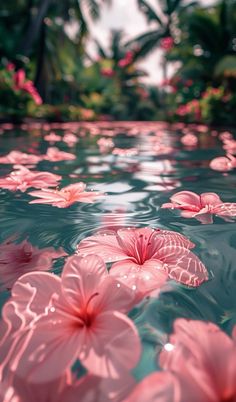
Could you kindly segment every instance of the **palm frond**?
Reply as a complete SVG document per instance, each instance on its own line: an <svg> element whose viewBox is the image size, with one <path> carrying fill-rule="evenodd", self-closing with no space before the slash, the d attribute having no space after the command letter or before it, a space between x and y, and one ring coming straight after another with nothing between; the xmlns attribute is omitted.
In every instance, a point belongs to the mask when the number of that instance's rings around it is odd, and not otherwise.
<svg viewBox="0 0 236 402"><path fill-rule="evenodd" d="M139 8L144 14L148 22L152 22L153 21L157 22L160 26L163 26L163 22L162 20L150 5L144 0L137 0L137 3Z"/></svg>

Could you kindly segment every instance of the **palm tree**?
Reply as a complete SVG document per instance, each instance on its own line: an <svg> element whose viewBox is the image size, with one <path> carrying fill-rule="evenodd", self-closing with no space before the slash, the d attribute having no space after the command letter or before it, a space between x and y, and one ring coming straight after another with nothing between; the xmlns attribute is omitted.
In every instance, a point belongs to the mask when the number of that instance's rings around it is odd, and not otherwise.
<svg viewBox="0 0 236 402"><path fill-rule="evenodd" d="M197 1L193 1L187 2L187 4L185 0L157 0L157 4L161 10L159 11L155 10L146 0L137 0L138 7L145 17L148 23L156 23L156 28L149 30L143 34L133 39L131 43L136 42L140 49L139 51L142 56L146 55L150 52L156 47L158 47L162 38L168 37L172 36L172 31L175 24L176 16L188 9L195 7L198 3Z"/></svg>
<svg viewBox="0 0 236 402"><path fill-rule="evenodd" d="M94 20L98 19L100 14L100 4L98 0L65 0L61 1L55 0L25 0L25 11L28 16L27 26L25 26L21 41L16 52L21 58L26 56L28 57L34 55L36 59L35 80L35 84L42 96L45 97L46 88L48 84L50 70L54 70L47 65L53 64L56 68L59 75L61 74L60 67L60 63L58 63L59 55L61 52L61 46L66 46L73 51L73 56L76 49L79 55L84 54L84 42L89 30L85 14L86 8L90 15ZM74 37L72 38L66 34L65 25L75 25ZM111 4L111 0L102 0L103 3ZM55 70L51 75L55 75Z"/></svg>
<svg viewBox="0 0 236 402"><path fill-rule="evenodd" d="M172 56L172 60L178 60L182 61L182 65L177 74L191 78L196 78L197 76L205 82L219 82L236 77L236 44L235 40L236 18L236 0L224 0L216 6L203 9L197 9L181 21L182 39L178 46L176 46Z"/></svg>
<svg viewBox="0 0 236 402"><path fill-rule="evenodd" d="M176 17L185 11L194 7L199 3L197 1L193 1L187 2L187 4L185 0L157 0L157 4L159 7L160 11L155 10L146 0L137 0L137 3L140 10L144 15L148 23L155 23L157 28L153 28L133 39L130 43L135 43L139 48L139 52L137 53L137 57L141 56L144 57L152 51L157 47L161 45L164 38L173 38L173 31L176 24ZM167 70L168 60L166 56L167 52L163 49L162 65L163 73L163 78L165 82L167 78ZM165 103L165 94L163 91L163 107Z"/></svg>

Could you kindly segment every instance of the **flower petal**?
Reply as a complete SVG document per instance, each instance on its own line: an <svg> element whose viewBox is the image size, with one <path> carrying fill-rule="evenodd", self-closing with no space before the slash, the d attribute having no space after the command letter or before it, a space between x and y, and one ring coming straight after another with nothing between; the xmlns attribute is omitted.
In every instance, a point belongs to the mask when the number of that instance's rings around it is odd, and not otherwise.
<svg viewBox="0 0 236 402"><path fill-rule="evenodd" d="M212 212L217 215L221 217L225 216L234 217L236 216L236 203L220 203L222 204L215 205L215 206Z"/></svg>
<svg viewBox="0 0 236 402"><path fill-rule="evenodd" d="M119 246L117 239L116 232L110 231L101 231L96 234L81 241L77 247L77 251L79 255L85 256L91 254L95 254L101 257L106 262L118 261L127 258L125 251Z"/></svg>
<svg viewBox="0 0 236 402"><path fill-rule="evenodd" d="M72 306L77 306L80 308L86 305L88 301L98 290L99 286L101 282L108 274L105 264L101 258L96 255L89 255L83 258L79 256L75 255L68 258L64 267L62 275L62 289L66 299L70 302Z"/></svg>
<svg viewBox="0 0 236 402"><path fill-rule="evenodd" d="M138 302L153 291L161 288L164 284L168 278L168 274L162 270L162 263L152 260L147 261L142 265L135 264L132 260L125 260L113 264L109 274L113 275L117 279L122 282L132 290L134 294L136 303Z"/></svg>
<svg viewBox="0 0 236 402"><path fill-rule="evenodd" d="M85 330L76 327L76 319L73 326L73 316L67 320L57 309L50 311L49 314L39 319L36 324L17 359L11 367L12 371L16 371L19 376L30 382L37 383L42 383L54 380L62 375L66 369L70 368L77 358L78 354L84 343L85 335Z"/></svg>
<svg viewBox="0 0 236 402"><path fill-rule="evenodd" d="M105 312L97 316L93 324L93 327L87 336L83 349L79 355L79 358L84 366L92 373L101 377L116 379L123 376L125 372L134 368L139 360L141 352L141 345L137 330L135 326L131 320L123 314L115 311L111 312Z"/></svg>
<svg viewBox="0 0 236 402"><path fill-rule="evenodd" d="M135 388L128 398L125 399L124 402L181 402L180 391L178 382L174 376L170 373L166 372L160 372L156 373L153 373L149 375L140 382Z"/></svg>
<svg viewBox="0 0 236 402"><path fill-rule="evenodd" d="M177 204L185 206L201 208L201 204L200 197L199 195L193 192L189 191L182 191L175 194L170 198L173 203L177 203Z"/></svg>
<svg viewBox="0 0 236 402"><path fill-rule="evenodd" d="M207 193L202 193L200 196L201 204L203 207L206 206L210 205L211 206L217 205L222 203L221 199L220 198L216 193L206 192Z"/></svg>
<svg viewBox="0 0 236 402"><path fill-rule="evenodd" d="M160 249L156 257L160 259L164 264L164 268L168 274L170 278L189 286L199 286L200 284L208 279L208 273L206 268L199 258L188 249L178 246L166 246Z"/></svg>

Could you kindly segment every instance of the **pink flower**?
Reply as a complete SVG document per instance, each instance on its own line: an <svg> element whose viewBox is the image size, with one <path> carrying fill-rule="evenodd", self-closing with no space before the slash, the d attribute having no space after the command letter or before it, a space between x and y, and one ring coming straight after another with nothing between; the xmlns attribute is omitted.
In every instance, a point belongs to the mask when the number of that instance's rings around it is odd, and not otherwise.
<svg viewBox="0 0 236 402"><path fill-rule="evenodd" d="M121 281L128 285L134 292L138 300L155 290L160 288L166 281L168 277L189 286L198 286L204 281L208 279L207 270L201 261L189 250L195 246L188 239L176 232L144 227L146 228L127 228L121 229L116 232L100 232L81 241L77 248L79 255L97 254L103 258L105 262L112 262L117 261L111 266L110 274L116 277Z"/></svg>
<svg viewBox="0 0 236 402"><path fill-rule="evenodd" d="M42 104L42 100L37 90L34 86L33 82L29 80L27 82L24 69L20 69L14 74L13 78L15 83L15 89L18 90L22 90L30 94L32 98L38 106Z"/></svg>
<svg viewBox="0 0 236 402"><path fill-rule="evenodd" d="M190 134L186 134L179 140L186 146L191 146L189 147L196 146L198 142L198 137L196 135L189 133Z"/></svg>
<svg viewBox="0 0 236 402"><path fill-rule="evenodd" d="M29 193L29 195L40 198L37 200L33 200L28 203L33 204L48 204L60 208L65 208L70 206L76 202L92 203L97 201L97 197L98 198L104 195L99 192L92 191L88 192L85 191L86 187L86 183L80 182L78 183L72 184L60 189L61 190L55 189L45 189L37 191L33 191Z"/></svg>
<svg viewBox="0 0 236 402"><path fill-rule="evenodd" d="M4 178L0 178L0 188L7 189L11 191L15 191L19 190L23 192L32 187L42 189L40 188L52 187L56 186L62 177L58 175L48 172L36 172L38 171L33 172L22 166L18 170L12 171L9 175Z"/></svg>
<svg viewBox="0 0 236 402"><path fill-rule="evenodd" d="M111 78L115 75L115 71L111 68L105 68L105 67L101 69L101 75L105 77Z"/></svg>
<svg viewBox="0 0 236 402"><path fill-rule="evenodd" d="M53 259L54 259L67 255L62 249L56 250L55 251L52 247L40 249L32 245L26 240L20 243L16 244L11 241L11 239L7 239L4 243L0 244L0 278L1 288L10 289L13 285L16 280L22 275L29 272L34 271L46 271L51 269L53 263Z"/></svg>
<svg viewBox="0 0 236 402"><path fill-rule="evenodd" d="M65 143L69 146L74 146L78 141L78 139L76 135L72 133L67 133L63 136L62 141Z"/></svg>
<svg viewBox="0 0 236 402"><path fill-rule="evenodd" d="M19 69L14 75L13 79L14 79L16 89L22 89L23 86L25 82L26 77L25 75L25 71L23 69Z"/></svg>
<svg viewBox="0 0 236 402"><path fill-rule="evenodd" d="M216 215L228 221L228 217L232 217L236 216L236 203L223 203L217 194L213 193L203 193L199 195L193 192L189 191L182 191L173 195L170 199L171 203L162 204L161 208L180 209L181 211L181 216L188 218L195 218L204 224L209 224L213 223L212 215Z"/></svg>
<svg viewBox="0 0 236 402"><path fill-rule="evenodd" d="M103 137L101 138L97 141L97 143L99 147L99 149L101 153L105 153L109 152L113 147L114 149L114 141L113 143L112 139Z"/></svg>
<svg viewBox="0 0 236 402"><path fill-rule="evenodd" d="M122 313L129 310L132 304L132 298L130 290L109 275L103 262L98 256L90 256L83 258L72 256L67 260L61 278L52 274L39 272L26 274L17 281L12 290L12 297L5 305L3 309L3 333L0 339L0 359L6 358L0 367L6 367L20 377L32 383L41 383L51 381L59 377L79 359L84 366L93 374L106 378L117 379L123 376L136 366L139 360L141 346L137 331L131 320Z"/></svg>
<svg viewBox="0 0 236 402"><path fill-rule="evenodd" d="M235 156L236 152L236 140L231 139L227 139L227 141L225 138L224 142L223 149L230 154L234 154Z"/></svg>
<svg viewBox="0 0 236 402"><path fill-rule="evenodd" d="M13 150L8 154L4 156L0 157L0 163L5 164L16 164L23 165L36 164L40 161L42 160L42 156L35 155L31 154L24 153L20 151L17 151Z"/></svg>
<svg viewBox="0 0 236 402"><path fill-rule="evenodd" d="M127 51L124 57L120 61L119 59L118 66L122 68L123 68L129 65L133 62L133 52L129 51Z"/></svg>
<svg viewBox="0 0 236 402"><path fill-rule="evenodd" d="M49 161L54 162L68 160L72 160L76 159L76 156L74 154L62 151L55 147L49 147L45 156L44 155L44 159Z"/></svg>
<svg viewBox="0 0 236 402"><path fill-rule="evenodd" d="M48 142L53 143L61 141L61 137L53 132L51 132L51 133L44 136L44 140L46 141L50 141Z"/></svg>
<svg viewBox="0 0 236 402"><path fill-rule="evenodd" d="M8 62L6 66L6 70L10 72L10 71L14 71L15 69L15 64L11 62Z"/></svg>
<svg viewBox="0 0 236 402"><path fill-rule="evenodd" d="M174 332L170 337L168 347L162 353L160 359L161 366L166 370L171 371L178 379L181 390L180 402L197 402L236 401L236 387L235 383L236 373L236 343L225 333L212 323L182 319L177 319L174 325Z"/></svg>
<svg viewBox="0 0 236 402"><path fill-rule="evenodd" d="M178 391L179 385L176 379L171 373L167 372L157 372L149 375L140 382L134 389L132 393L122 402L183 402L180 399L180 394Z"/></svg>
<svg viewBox="0 0 236 402"><path fill-rule="evenodd" d="M160 45L161 49L168 51L169 51L173 48L174 44L174 39L171 37L165 37L160 40Z"/></svg>
<svg viewBox="0 0 236 402"><path fill-rule="evenodd" d="M232 170L235 166L236 168L236 158L231 155L232 154L227 154L226 156L218 157L214 158L210 163L210 168L217 171L227 172Z"/></svg>

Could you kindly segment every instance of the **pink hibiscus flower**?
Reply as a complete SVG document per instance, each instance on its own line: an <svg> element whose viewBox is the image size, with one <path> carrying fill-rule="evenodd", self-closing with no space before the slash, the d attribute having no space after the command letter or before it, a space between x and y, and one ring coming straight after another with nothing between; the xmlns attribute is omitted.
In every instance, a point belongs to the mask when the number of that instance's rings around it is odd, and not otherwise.
<svg viewBox="0 0 236 402"><path fill-rule="evenodd" d="M181 216L188 218L195 218L204 224L209 224L213 223L213 215L217 215L227 221L231 221L229 217L236 217L236 203L223 203L217 194L213 193L203 193L199 195L193 192L189 191L182 191L173 195L170 199L172 203L165 203L160 207L163 208L177 209L181 210Z"/></svg>
<svg viewBox="0 0 236 402"><path fill-rule="evenodd" d="M57 186L62 177L58 175L48 172L41 172L33 171L35 172L29 170L25 167L21 166L18 170L13 171L7 176L3 178L0 178L0 188L7 189L11 191L16 191L18 190L23 192L32 187L36 188L40 188L52 187Z"/></svg>
<svg viewBox="0 0 236 402"><path fill-rule="evenodd" d="M40 198L29 202L31 204L46 204L54 206L60 208L65 208L70 206L76 202L93 203L97 201L97 199L104 195L103 193L93 191L87 192L85 191L86 187L86 183L81 182L72 184L60 189L61 190L55 189L46 189L35 191L29 192L29 195Z"/></svg>
<svg viewBox="0 0 236 402"><path fill-rule="evenodd" d="M1 288L11 289L15 281L22 275L31 271L46 271L51 269L54 259L67 255L62 249L56 250L51 247L47 248L40 249L31 245L26 239L22 242L17 244L13 243L11 239L7 239L4 243L0 244L0 278Z"/></svg>
<svg viewBox="0 0 236 402"><path fill-rule="evenodd" d="M55 147L49 147L45 156L44 155L44 159L49 161L54 162L68 160L72 160L76 159L76 156L74 154L62 151Z"/></svg>
<svg viewBox="0 0 236 402"><path fill-rule="evenodd" d="M17 164L22 165L27 164L25 165L32 164L36 164L40 161L42 160L42 156L35 155L31 154L24 153L20 151L15 151L13 150L8 154L4 156L0 157L0 163L5 164Z"/></svg>
<svg viewBox="0 0 236 402"><path fill-rule="evenodd" d="M116 232L101 232L85 239L77 246L77 252L83 256L94 253L101 256L105 262L112 262L117 261L111 266L110 274L116 277L121 281L128 285L135 293L138 300L153 291L160 288L166 281L168 277L189 286L198 286L204 281L208 279L207 270L201 261L189 250L195 246L186 238L179 233L146 227L147 228L129 228L121 229Z"/></svg>
<svg viewBox="0 0 236 402"><path fill-rule="evenodd" d="M79 359L84 366L93 374L106 378L117 379L123 376L136 366L140 357L141 346L137 331L133 323L123 312L127 312L133 304L132 295L129 289L109 275L103 261L97 256L92 255L85 258L73 256L67 260L61 278L53 274L42 272L37 272L24 275L14 285L12 291L12 297L4 306L2 315L3 319L1 328L0 347L0 366L3 372L7 370L30 382L37 383L52 381L59 377Z"/></svg>
<svg viewBox="0 0 236 402"><path fill-rule="evenodd" d="M166 370L170 370L178 379L181 390L181 402L214 402L219 401L232 402L236 402L236 384L235 380L236 376L236 342L212 323L182 319L177 319L174 325L174 333L170 336L169 345L161 354L160 359L161 366Z"/></svg>

